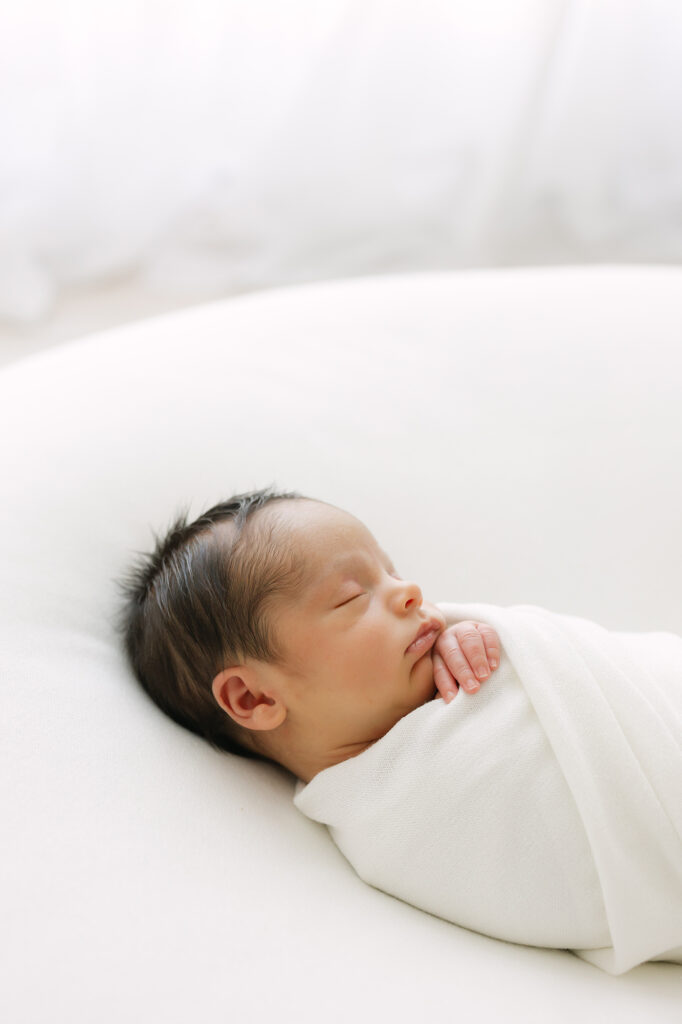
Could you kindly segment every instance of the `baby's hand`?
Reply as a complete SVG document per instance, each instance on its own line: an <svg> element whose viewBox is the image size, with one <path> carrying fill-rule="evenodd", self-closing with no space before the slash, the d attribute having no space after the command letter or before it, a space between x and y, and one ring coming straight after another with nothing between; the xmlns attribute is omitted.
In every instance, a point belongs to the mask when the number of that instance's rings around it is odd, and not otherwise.
<svg viewBox="0 0 682 1024"><path fill-rule="evenodd" d="M496 631L489 625L468 620L449 626L440 634L434 646L432 658L434 674L434 682L440 694L446 702L452 701L458 690L458 682L467 693L475 693L480 687L480 682L498 667L500 658L500 642Z"/></svg>

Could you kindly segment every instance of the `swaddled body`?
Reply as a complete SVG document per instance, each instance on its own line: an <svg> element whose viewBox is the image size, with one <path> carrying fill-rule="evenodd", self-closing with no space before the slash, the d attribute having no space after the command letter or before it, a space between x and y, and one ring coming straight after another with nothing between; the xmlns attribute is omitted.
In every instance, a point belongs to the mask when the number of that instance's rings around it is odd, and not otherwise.
<svg viewBox="0 0 682 1024"><path fill-rule="evenodd" d="M472 617L495 626L504 647L499 668L474 702L461 693L454 702L432 701L409 714L363 753L319 773L307 786L299 785L294 802L305 814L328 825L335 842L365 881L422 909L484 934L519 943L571 949L614 974L661 955L682 961L682 900L682 638L666 633L614 634L590 622L528 606L507 608L478 604L440 606L450 622Z"/></svg>

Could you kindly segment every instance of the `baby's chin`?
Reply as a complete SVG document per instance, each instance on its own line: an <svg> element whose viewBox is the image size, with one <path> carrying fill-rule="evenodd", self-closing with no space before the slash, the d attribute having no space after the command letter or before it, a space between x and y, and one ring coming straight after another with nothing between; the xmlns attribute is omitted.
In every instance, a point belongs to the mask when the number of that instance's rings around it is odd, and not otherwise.
<svg viewBox="0 0 682 1024"><path fill-rule="evenodd" d="M432 655L432 649L424 654L420 660L416 663L413 670L424 678L417 677L414 697L415 698L413 710L435 699L439 694L435 684Z"/></svg>

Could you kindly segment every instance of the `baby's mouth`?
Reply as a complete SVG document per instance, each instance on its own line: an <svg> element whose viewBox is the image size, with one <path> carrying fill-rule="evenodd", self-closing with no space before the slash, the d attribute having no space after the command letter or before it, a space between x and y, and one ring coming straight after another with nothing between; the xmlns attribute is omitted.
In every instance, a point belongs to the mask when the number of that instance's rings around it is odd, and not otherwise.
<svg viewBox="0 0 682 1024"><path fill-rule="evenodd" d="M429 619L421 626L413 640L406 649L405 654L419 653L421 656L432 647L442 629L442 623L435 619Z"/></svg>

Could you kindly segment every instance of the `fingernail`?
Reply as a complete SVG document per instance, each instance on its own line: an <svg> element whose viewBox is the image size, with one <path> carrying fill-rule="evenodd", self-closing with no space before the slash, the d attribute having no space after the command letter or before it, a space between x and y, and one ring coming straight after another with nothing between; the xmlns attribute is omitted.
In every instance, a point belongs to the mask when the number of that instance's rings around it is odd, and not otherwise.
<svg viewBox="0 0 682 1024"><path fill-rule="evenodd" d="M488 670L482 666L477 671L477 675L480 680L487 678L488 674Z"/></svg>
<svg viewBox="0 0 682 1024"><path fill-rule="evenodd" d="M467 692L472 693L479 691L479 683L474 679L467 681L466 686Z"/></svg>
<svg viewBox="0 0 682 1024"><path fill-rule="evenodd" d="M498 663L496 659L490 659L490 663L491 669L495 669L498 667Z"/></svg>

